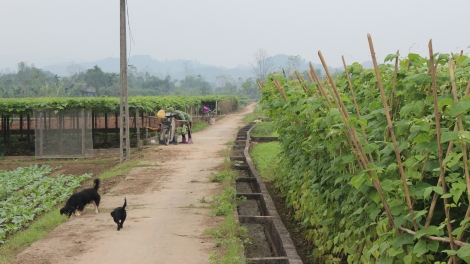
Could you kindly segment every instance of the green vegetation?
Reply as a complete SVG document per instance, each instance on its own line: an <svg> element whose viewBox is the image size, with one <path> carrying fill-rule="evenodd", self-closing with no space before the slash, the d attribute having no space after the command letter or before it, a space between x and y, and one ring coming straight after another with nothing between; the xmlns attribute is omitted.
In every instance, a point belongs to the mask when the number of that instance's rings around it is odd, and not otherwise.
<svg viewBox="0 0 470 264"><path fill-rule="evenodd" d="M0 246L0 263L9 263L13 261L16 255L20 253L24 248L41 239L47 235L51 232L57 227L68 219L65 215L60 215L59 209L62 205L53 207L49 212L45 213L37 218L28 228L21 231L8 237L6 243Z"/></svg>
<svg viewBox="0 0 470 264"><path fill-rule="evenodd" d="M264 112L259 105L254 109L254 111L253 112L248 114L243 118L243 122L247 124L256 120L264 117L265 116Z"/></svg>
<svg viewBox="0 0 470 264"><path fill-rule="evenodd" d="M84 70L81 66L72 63L67 69L69 76L65 77L60 77L51 73L29 65L24 62L20 62L16 73L8 73L0 74L0 98L51 97L84 97L95 96L120 97L120 79L119 74L112 72L103 72L101 68L95 65L93 68ZM179 96L201 96L213 94L224 95L237 95L252 98L259 98L259 89L252 78L248 78L242 83L236 82L231 76L219 76L223 81L224 85L215 89L203 76L199 75L195 76L189 73L183 79L179 80L179 85L177 80L168 75L163 78L154 75L148 72L146 68L138 70L135 66L129 65L128 72L128 92L129 96L166 96L170 95Z"/></svg>
<svg viewBox="0 0 470 264"><path fill-rule="evenodd" d="M72 97L68 98L60 97L54 97L42 98L38 97L36 98L4 98L0 99L0 113L9 115L18 114L31 114L33 108L51 108L59 110L69 108L80 108L91 109L96 112L106 113L119 112L120 99L117 97ZM186 109L192 107L200 107L204 103L213 103L217 100L231 101L235 110L239 103L238 98L234 96L215 96L211 95L209 96L144 96L129 97L128 101L130 112L133 112L137 106L141 112L155 113L161 109L166 109L170 107L177 109Z"/></svg>
<svg viewBox="0 0 470 264"><path fill-rule="evenodd" d="M234 180L239 176L235 171L231 169L232 165L228 158L230 151L223 151L222 154L225 158L223 163L220 166L221 171L213 175L210 179L211 182L219 182L222 186L223 190L221 194L212 196L213 202L211 205L212 210L210 215L214 216L224 216L225 218L224 222L218 227L206 231L211 237L216 239L216 247L222 247L222 252L219 257L215 252L211 253L210 259L210 263L215 264L224 264L226 263L241 264L245 263L244 254L244 244L250 242L246 240L241 241L240 237L246 233L246 228L240 227L234 216L234 212L237 208L237 203L246 200L246 197L236 199L236 190L234 187Z"/></svg>
<svg viewBox="0 0 470 264"><path fill-rule="evenodd" d="M470 77L470 59L467 55L435 53L431 61L416 54L410 54L399 60L397 54L388 55L385 60L393 63L379 65L380 84L374 70L362 68L361 64L355 63L348 67L349 75L343 73L335 77L334 85L323 83L305 83L311 93L306 93L303 87L279 74L271 75L262 93L261 102L269 118L274 120L278 133L282 135L276 184L293 212L293 216L306 231L306 241L318 246L312 253L314 263L339 263L346 260L350 263L445 263L453 256L468 263L470 259L468 228L469 189L470 183L467 154L470 141L470 100L467 89ZM450 238L462 242L459 246L443 241ZM386 114L394 121L390 131ZM389 105L389 111L384 110L384 101ZM395 59L398 59L398 67L395 74ZM331 104L322 96L326 94ZM456 77L449 71L451 66ZM353 101L354 91L357 104Z"/></svg>
<svg viewBox="0 0 470 264"><path fill-rule="evenodd" d="M207 122L198 122L194 123L191 130L193 133L198 132L202 130L208 126L209 126L209 123Z"/></svg>
<svg viewBox="0 0 470 264"><path fill-rule="evenodd" d="M215 252L212 253L210 257L210 263L215 264L241 264L245 263L244 254L244 244L250 242L247 240L243 241L239 238L247 233L247 229L239 226L233 214L228 214L225 219L221 226L218 227L211 230L206 231L212 238L216 239L216 246L224 247L224 255L218 259Z"/></svg>
<svg viewBox="0 0 470 264"><path fill-rule="evenodd" d="M50 211L56 204L65 200L71 195L74 189L78 187L83 180L91 178L91 174L85 174L77 177L73 175L66 176L61 174L56 177L48 176L54 169L49 166L40 166L35 165L24 168L21 167L9 172L4 172L0 174L0 184L2 191L0 199L0 244L3 244L6 237L28 226L35 218L39 214Z"/></svg>
<svg viewBox="0 0 470 264"><path fill-rule="evenodd" d="M213 202L211 205L212 209L213 209L211 213L212 216L225 216L236 210L236 191L234 187L232 186L227 186L224 190L221 195L214 195L213 198Z"/></svg>
<svg viewBox="0 0 470 264"><path fill-rule="evenodd" d="M279 142L271 142L267 143L263 143L253 146L250 150L250 155L256 168L264 180L273 181L277 175L276 171L278 170L277 166L278 162L277 161L281 146Z"/></svg>
<svg viewBox="0 0 470 264"><path fill-rule="evenodd" d="M260 137L273 137L278 136L274 122L259 122L261 123L257 123L253 129L250 134L251 136Z"/></svg>
<svg viewBox="0 0 470 264"><path fill-rule="evenodd" d="M211 182L226 182L235 180L237 178L237 174L234 170L228 169L224 170L224 171L213 174L210 179Z"/></svg>
<svg viewBox="0 0 470 264"><path fill-rule="evenodd" d="M107 179L122 175L126 175L135 167L146 167L151 166L147 164L143 165L139 164L141 162L137 159L132 159L126 161L122 163L118 163L114 166L107 170L101 173L98 178L102 179Z"/></svg>

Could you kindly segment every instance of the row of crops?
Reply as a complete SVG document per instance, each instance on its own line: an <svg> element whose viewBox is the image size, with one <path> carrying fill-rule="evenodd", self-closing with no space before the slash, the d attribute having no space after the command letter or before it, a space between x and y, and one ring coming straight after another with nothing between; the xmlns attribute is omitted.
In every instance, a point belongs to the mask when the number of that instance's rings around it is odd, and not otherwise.
<svg viewBox="0 0 470 264"><path fill-rule="evenodd" d="M120 98L116 97L90 97L68 98L61 98L6 98L0 99L0 113L5 115L20 114L32 114L32 109L39 108L51 108L56 109L79 108L91 109L95 112L109 113L112 112L119 112ZM231 101L237 107L239 103L239 99L235 96L218 96L211 95L207 96L145 96L129 97L128 102L130 111L138 107L141 112L155 112L161 109L166 109L169 107L182 110L197 106L201 107L202 103L215 103L217 101Z"/></svg>
<svg viewBox="0 0 470 264"><path fill-rule="evenodd" d="M366 69L357 63L347 66L344 72L334 78L329 74L323 80L319 79L313 66L307 76L286 76L274 73L262 87L261 103L267 114L275 123L281 144L277 184L295 218L306 231L306 241L316 246L311 258L317 263L338 263L346 260L351 263L470 263L469 209L470 179L467 145L470 141L470 58L463 54L433 53L431 41L429 59L413 53L402 57L398 53L387 56L383 64L377 65L371 39L369 43L376 69ZM326 63L319 51L323 66L327 69Z"/></svg>
<svg viewBox="0 0 470 264"><path fill-rule="evenodd" d="M39 214L49 211L55 207L55 205L64 201L71 195L74 189L80 186L80 182L86 179L91 178L91 174L84 174L80 176L68 175L59 175L51 178L50 173L55 169L49 166L42 166L34 165L29 167L21 167L14 170L0 173L0 244L3 244L6 237L28 226Z"/></svg>

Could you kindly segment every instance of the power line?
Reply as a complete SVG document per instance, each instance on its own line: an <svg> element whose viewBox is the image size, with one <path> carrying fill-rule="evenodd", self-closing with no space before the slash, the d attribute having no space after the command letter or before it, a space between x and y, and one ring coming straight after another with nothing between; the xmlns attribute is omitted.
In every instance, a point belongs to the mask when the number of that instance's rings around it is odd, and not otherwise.
<svg viewBox="0 0 470 264"><path fill-rule="evenodd" d="M130 39L129 44L129 52L127 62L127 67L129 64L130 56L131 52L131 48L132 46L130 42L132 41L132 42L135 46L135 42L134 42L131 30L130 24L130 20L129 16L128 7L127 0L126 3L126 9L127 17L127 21L129 32Z"/></svg>

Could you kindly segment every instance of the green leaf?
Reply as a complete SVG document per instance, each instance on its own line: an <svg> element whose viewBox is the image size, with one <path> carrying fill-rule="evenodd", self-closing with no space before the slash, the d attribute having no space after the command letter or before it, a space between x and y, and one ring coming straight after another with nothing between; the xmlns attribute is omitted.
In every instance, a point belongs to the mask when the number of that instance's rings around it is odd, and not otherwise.
<svg viewBox="0 0 470 264"><path fill-rule="evenodd" d="M412 264L413 258L413 256L412 255L409 255L405 256L403 260L405 264Z"/></svg>
<svg viewBox="0 0 470 264"><path fill-rule="evenodd" d="M440 100L439 99L438 106L440 111L442 111L442 110L444 106L448 106L452 104L455 101L451 98L445 97L447 98L444 98Z"/></svg>
<svg viewBox="0 0 470 264"><path fill-rule="evenodd" d="M470 101L461 101L459 102L455 102L450 105L450 113L452 117L456 117L456 116L461 114L466 113L470 110Z"/></svg>
<svg viewBox="0 0 470 264"><path fill-rule="evenodd" d="M461 225L463 225L469 222L470 221L470 217L465 218L462 222L461 220Z"/></svg>
<svg viewBox="0 0 470 264"><path fill-rule="evenodd" d="M444 199L452 197L454 195L450 193L447 193L443 195L440 197Z"/></svg>
<svg viewBox="0 0 470 264"><path fill-rule="evenodd" d="M441 135L441 143L443 143L451 141L459 140L459 132L455 131L446 131L448 132L443 132Z"/></svg>
<svg viewBox="0 0 470 264"><path fill-rule="evenodd" d="M423 194L423 198L426 200L430 198L430 194L431 194L433 190L432 187L429 187L425 189Z"/></svg>
<svg viewBox="0 0 470 264"><path fill-rule="evenodd" d="M390 248L389 252L388 253L390 257L394 257L405 252L404 251L401 247L397 249L393 248Z"/></svg>
<svg viewBox="0 0 470 264"><path fill-rule="evenodd" d="M419 257L424 254L428 252L429 251L424 240L419 240L418 243L416 243L413 249L413 253L414 253Z"/></svg>
<svg viewBox="0 0 470 264"><path fill-rule="evenodd" d="M461 247L457 252L457 256L464 260L466 263L470 263L470 245L468 245Z"/></svg>
<svg viewBox="0 0 470 264"><path fill-rule="evenodd" d="M393 248L396 249L400 248L404 245L409 245L413 244L413 235L406 233L404 233L400 235L396 237L395 237L392 243Z"/></svg>
<svg viewBox="0 0 470 264"><path fill-rule="evenodd" d="M437 251L439 248L439 243L438 241L434 241L430 240L432 241L427 241L427 249L428 249L433 252L437 252Z"/></svg>
<svg viewBox="0 0 470 264"><path fill-rule="evenodd" d="M384 62L391 61L399 57L399 54L395 54L397 53L393 54L390 54L385 57Z"/></svg>
<svg viewBox="0 0 470 264"><path fill-rule="evenodd" d="M415 211L415 216L414 218L415 220L420 217L427 214L427 210L423 210L419 211Z"/></svg>
<svg viewBox="0 0 470 264"><path fill-rule="evenodd" d="M464 228L463 227L459 227L455 229L452 231L453 236L454 235L455 236L459 236L464 230Z"/></svg>
<svg viewBox="0 0 470 264"><path fill-rule="evenodd" d="M365 180L364 176L365 175L361 173L361 174L356 175L351 178L351 184L357 189L359 189Z"/></svg>
<svg viewBox="0 0 470 264"><path fill-rule="evenodd" d="M416 232L414 236L415 239L418 239L425 235L438 235L440 231L439 231L438 227L434 226L429 226L429 227L421 229Z"/></svg>

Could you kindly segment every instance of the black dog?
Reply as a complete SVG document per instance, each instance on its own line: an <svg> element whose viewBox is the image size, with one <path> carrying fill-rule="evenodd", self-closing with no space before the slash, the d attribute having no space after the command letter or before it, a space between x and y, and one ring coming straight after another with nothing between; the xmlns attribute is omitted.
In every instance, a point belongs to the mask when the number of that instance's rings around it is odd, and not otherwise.
<svg viewBox="0 0 470 264"><path fill-rule="evenodd" d="M100 196L97 192L100 186L100 179L94 179L94 187L85 189L81 191L71 195L67 201L65 206L60 210L60 214L66 214L69 218L73 214L80 215L80 212L82 212L87 204L92 203L94 206L94 210L97 215L98 211L98 207L100 202Z"/></svg>
<svg viewBox="0 0 470 264"><path fill-rule="evenodd" d="M119 231L122 227L123 229L123 224L126 218L127 214L125 208L127 204L126 197L125 199L124 206L115 208L113 212L111 212L111 216L113 217L114 221L117 225L117 230Z"/></svg>

